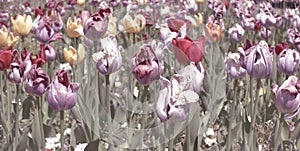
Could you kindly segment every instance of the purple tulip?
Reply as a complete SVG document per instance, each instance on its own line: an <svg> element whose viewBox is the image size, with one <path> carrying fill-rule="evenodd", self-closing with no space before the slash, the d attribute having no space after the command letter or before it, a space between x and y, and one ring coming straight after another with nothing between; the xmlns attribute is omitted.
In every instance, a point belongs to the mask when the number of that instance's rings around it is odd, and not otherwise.
<svg viewBox="0 0 300 151"><path fill-rule="evenodd" d="M100 40L101 44L102 47L103 45L103 49L100 51L92 55L93 59L97 64L96 65L99 72L106 75L110 74L118 70L122 65L122 57L120 51L123 49L122 46L118 46L117 40L115 36L114 35L110 35Z"/></svg>
<svg viewBox="0 0 300 151"><path fill-rule="evenodd" d="M149 44L144 44L144 45L140 47L134 58L132 58L131 63L131 65L132 73L139 82L140 84L145 85L149 85L152 81L157 80L159 79L162 72L160 63L154 51L153 45Z"/></svg>
<svg viewBox="0 0 300 151"><path fill-rule="evenodd" d="M31 69L29 71L27 75L25 75L24 87L26 92L33 95L40 96L45 92L47 87L48 87L50 79L49 78L47 74L41 68L37 68L36 65L33 65Z"/></svg>
<svg viewBox="0 0 300 151"><path fill-rule="evenodd" d="M285 114L285 118L292 118L298 114L300 105L300 93L299 95L300 87L300 81L297 77L293 76L290 76L280 87L277 85L272 86L272 90L275 95L274 99L274 103L278 110L283 113Z"/></svg>
<svg viewBox="0 0 300 151"><path fill-rule="evenodd" d="M234 26L231 28L230 28L228 32L230 36L231 40L233 40L235 42L240 42L243 38L245 31L239 24L235 24L235 26Z"/></svg>
<svg viewBox="0 0 300 151"><path fill-rule="evenodd" d="M109 8L104 8L106 9L100 8L97 12L91 15L87 18L88 13L84 11L82 15L81 13L81 17L83 22L83 27L84 27L83 31L85 36L89 39L94 41L98 40L104 35L107 30L109 18L108 17L111 12L111 9Z"/></svg>
<svg viewBox="0 0 300 151"><path fill-rule="evenodd" d="M259 21L260 21L261 24L266 27L272 27L273 25L273 28L276 24L276 19L273 15L273 14L268 11L270 10L266 11L265 11L261 9L260 9L260 12L256 15L256 19Z"/></svg>
<svg viewBox="0 0 300 151"><path fill-rule="evenodd" d="M66 71L59 69L56 73L56 74L52 82L49 86L48 96L47 94L47 96L49 105L52 109L57 110L64 110L71 109L75 105L77 98L77 91L79 88L79 83L75 83L71 82Z"/></svg>
<svg viewBox="0 0 300 151"><path fill-rule="evenodd" d="M286 74L290 75L294 73L298 68L299 66L300 56L299 54L296 50L292 49L283 49L279 55L277 57L277 64L278 70Z"/></svg>
<svg viewBox="0 0 300 151"><path fill-rule="evenodd" d="M246 69L244 69L241 65L240 58L240 54L236 53L233 53L229 52L225 60L225 70L227 74L228 75L232 78L236 79L240 78L245 77L246 73Z"/></svg>
<svg viewBox="0 0 300 151"><path fill-rule="evenodd" d="M62 33L55 33L54 29L53 29L49 19L47 16L43 16L43 17L39 19L34 21L34 25L33 30L35 33L37 40L38 40L42 43L49 43L57 39L62 39L63 37Z"/></svg>
<svg viewBox="0 0 300 151"><path fill-rule="evenodd" d="M46 59L46 61L54 61L56 57L56 53L54 49L51 45L47 44L40 44L41 52L45 53Z"/></svg>
<svg viewBox="0 0 300 151"><path fill-rule="evenodd" d="M270 52L268 44L264 41L263 40L259 42L259 44L251 46L252 47L247 46L246 49L240 48L238 50L241 54L241 64L247 71L249 75L253 77L258 79L261 78L265 78L271 75L272 71L272 55ZM248 42L249 44L249 40L247 40Z"/></svg>
<svg viewBox="0 0 300 151"><path fill-rule="evenodd" d="M263 39L267 39L271 37L272 37L272 33L271 30L265 27L262 27L259 33L259 34Z"/></svg>
<svg viewBox="0 0 300 151"><path fill-rule="evenodd" d="M200 93L203 82L205 72L203 67L200 61L198 64L199 69L196 67L194 63L192 63L189 65L185 67L179 71L178 70L178 74L182 76L182 77L186 79L187 83L187 89L191 90L199 94Z"/></svg>
<svg viewBox="0 0 300 151"><path fill-rule="evenodd" d="M156 106L156 111L157 115L162 122L166 121L171 122L178 122L186 120L189 114L189 105L192 103L196 103L199 99L199 98L198 94L191 90L186 90L186 88L185 84L187 81L180 75L174 74L170 80L170 81L167 79L163 77L160 78L161 88Z"/></svg>

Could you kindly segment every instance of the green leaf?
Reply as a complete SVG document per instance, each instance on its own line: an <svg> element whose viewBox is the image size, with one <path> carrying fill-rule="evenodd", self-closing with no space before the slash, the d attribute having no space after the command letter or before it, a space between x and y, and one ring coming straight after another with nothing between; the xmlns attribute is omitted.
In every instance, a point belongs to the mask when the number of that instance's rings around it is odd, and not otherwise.
<svg viewBox="0 0 300 151"><path fill-rule="evenodd" d="M85 151L90 151L94 150L99 147L99 144L100 140L98 139L96 140L95 140L89 143L84 150Z"/></svg>

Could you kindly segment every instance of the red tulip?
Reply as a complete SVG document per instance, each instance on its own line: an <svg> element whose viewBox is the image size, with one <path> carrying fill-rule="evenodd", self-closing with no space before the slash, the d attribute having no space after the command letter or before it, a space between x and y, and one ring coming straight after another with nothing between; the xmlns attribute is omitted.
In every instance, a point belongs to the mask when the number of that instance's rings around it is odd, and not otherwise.
<svg viewBox="0 0 300 151"><path fill-rule="evenodd" d="M9 50L0 50L0 70L8 69L9 68L12 61L12 52Z"/></svg>
<svg viewBox="0 0 300 151"><path fill-rule="evenodd" d="M180 63L184 65L188 65L190 62L194 62L196 64L201 61L204 55L205 39L205 38L202 34L198 40L195 40L195 41L186 36L185 38L174 38L172 41L172 43L174 47L175 56L179 62Z"/></svg>

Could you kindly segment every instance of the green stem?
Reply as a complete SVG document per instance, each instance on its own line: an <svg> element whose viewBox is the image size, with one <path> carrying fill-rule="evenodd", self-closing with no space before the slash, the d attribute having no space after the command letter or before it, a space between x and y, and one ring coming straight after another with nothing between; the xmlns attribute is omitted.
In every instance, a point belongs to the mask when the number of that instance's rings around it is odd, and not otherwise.
<svg viewBox="0 0 300 151"><path fill-rule="evenodd" d="M283 114L279 114L279 119L278 117L276 125L280 125L279 126L277 130L275 130L275 134L273 135L275 135L274 139L275 137L274 141L275 139L274 147L274 151L277 151L278 150L278 146L279 146L281 142L281 138L280 136L283 126L284 118L283 120L284 115Z"/></svg>
<svg viewBox="0 0 300 151"><path fill-rule="evenodd" d="M144 89L142 94L141 101L143 103L147 101L147 99L148 87L150 86L146 85L148 86L144 86ZM142 129L144 129L146 120L147 119L147 115L143 113L142 115L141 128Z"/></svg>
<svg viewBox="0 0 300 151"><path fill-rule="evenodd" d="M251 114L251 124L250 131L249 140L250 150L253 146L253 144L254 136L253 138L254 132L254 127L256 122L257 108L259 100L259 93L261 82L261 80L259 79L257 79L256 90L255 98L254 107Z"/></svg>
<svg viewBox="0 0 300 151"><path fill-rule="evenodd" d="M15 146L14 144L15 149L15 151L18 145L19 133L19 123L20 125L19 119L19 115L20 111L18 110L20 110L19 105L19 89L20 91L19 86L20 85L16 84L16 99L15 97L16 105L16 110L15 125Z"/></svg>
<svg viewBox="0 0 300 151"><path fill-rule="evenodd" d="M42 99L41 101L40 97L37 97L38 112L38 116L40 125L41 136L41 140L42 144L41 143L42 147L42 151L45 151L45 140L44 133L42 115Z"/></svg>
<svg viewBox="0 0 300 151"><path fill-rule="evenodd" d="M65 124L64 119L64 112L66 111L62 110L60 112L60 132L61 136L60 140L61 146L60 150L63 151L64 151L64 122Z"/></svg>
<svg viewBox="0 0 300 151"><path fill-rule="evenodd" d="M191 151L190 146L191 143L189 142L191 141L190 138L190 126L188 123L186 130L186 135L185 133L186 141L186 147L187 151Z"/></svg>
<svg viewBox="0 0 300 151"><path fill-rule="evenodd" d="M230 112L228 129L228 133L226 145L226 151L232 150L231 149L231 142L232 144L231 137L231 129L233 121L235 118L235 112L237 100L238 86L237 88L238 84L238 80L236 79L234 79L234 95L233 102Z"/></svg>
<svg viewBox="0 0 300 151"><path fill-rule="evenodd" d="M173 137L172 139L169 140L168 145L168 151L173 151L174 141Z"/></svg>
<svg viewBox="0 0 300 151"><path fill-rule="evenodd" d="M109 74L107 75L105 75L106 92L106 99L105 104L106 102L107 113L108 127L108 131L109 135L108 140L112 139L111 138L111 113L110 98L110 87Z"/></svg>

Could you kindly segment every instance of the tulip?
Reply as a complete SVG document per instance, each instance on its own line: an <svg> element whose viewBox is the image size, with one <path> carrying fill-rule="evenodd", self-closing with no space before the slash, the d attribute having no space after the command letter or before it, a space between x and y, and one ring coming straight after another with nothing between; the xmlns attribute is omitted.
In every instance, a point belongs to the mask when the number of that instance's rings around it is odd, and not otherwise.
<svg viewBox="0 0 300 151"><path fill-rule="evenodd" d="M239 24L235 24L235 26L229 29L228 33L229 33L231 40L233 40L235 42L241 42L241 41L243 38L245 31Z"/></svg>
<svg viewBox="0 0 300 151"><path fill-rule="evenodd" d="M275 96L274 99L274 103L278 110L284 114L285 114L285 118L292 118L298 114L300 105L300 94L299 96L300 86L299 88L300 81L297 77L293 76L290 76L287 80L283 82L283 84L279 87L278 85L274 85L272 86L272 90Z"/></svg>
<svg viewBox="0 0 300 151"><path fill-rule="evenodd" d="M160 63L154 51L155 47L154 49L153 46L149 44L144 44L144 45L140 47L138 51L132 59L131 62L131 71L134 76L138 81L140 84L145 85L149 85L152 81L157 80L159 79L162 72L161 68Z"/></svg>
<svg viewBox="0 0 300 151"><path fill-rule="evenodd" d="M97 68L100 73L103 74L107 75L112 73L118 70L122 65L122 57L120 51L122 50L122 46L118 46L117 40L115 36L114 35L110 35L107 37L100 40L101 44L103 47L104 48L100 51L92 55L93 59L97 64Z"/></svg>
<svg viewBox="0 0 300 151"><path fill-rule="evenodd" d="M263 78L265 78L271 75L272 69L272 55L269 50L268 44L264 41L260 41L258 45L251 46L250 48L242 50L238 49L242 55L241 57L242 63L242 65L245 65L245 67L249 75L258 79Z"/></svg>
<svg viewBox="0 0 300 151"><path fill-rule="evenodd" d="M175 18L170 18L170 20L169 18L167 22L169 29L173 32L178 32L183 25L186 24L186 29L189 30L189 27L190 29L192 23L188 20L187 19Z"/></svg>
<svg viewBox="0 0 300 151"><path fill-rule="evenodd" d="M47 87L48 87L50 79L49 78L46 72L45 72L40 68L39 68L35 65L33 65L31 69L29 71L27 75L25 75L24 87L26 92L33 95L40 96L45 92Z"/></svg>
<svg viewBox="0 0 300 151"><path fill-rule="evenodd" d="M63 52L65 60L72 65L74 65L80 63L84 60L85 54L85 50L83 45L81 44L80 43L77 50L71 46L68 47L70 48L64 48L64 51Z"/></svg>
<svg viewBox="0 0 300 151"><path fill-rule="evenodd" d="M198 62L200 70L196 67L194 63L192 63L189 65L185 67L179 71L178 70L178 74L185 78L187 82L187 86L186 86L188 90L191 90L199 94L200 93L203 82L205 72L203 67L201 63L202 62Z"/></svg>
<svg viewBox="0 0 300 151"><path fill-rule="evenodd" d="M10 18L9 11L7 10L2 10L0 13L0 23L7 27L8 27Z"/></svg>
<svg viewBox="0 0 300 151"><path fill-rule="evenodd" d="M47 44L40 44L41 53L45 53L45 61L54 61L56 57L56 53L54 49L51 45Z"/></svg>
<svg viewBox="0 0 300 151"><path fill-rule="evenodd" d="M40 21L34 21L37 22L34 27L33 30L35 33L37 40L38 40L43 43L49 43L57 39L62 39L63 37L62 33L55 33L55 32L47 18L48 17L44 17L39 20Z"/></svg>
<svg viewBox="0 0 300 151"><path fill-rule="evenodd" d="M84 5L85 4L85 0L77 0L77 4L80 5Z"/></svg>
<svg viewBox="0 0 300 151"><path fill-rule="evenodd" d="M261 9L259 13L256 15L256 19L259 21L260 21L261 24L266 27L271 27L276 25L276 18L269 12L266 13L265 11Z"/></svg>
<svg viewBox="0 0 300 151"><path fill-rule="evenodd" d="M18 83L17 84L21 83L22 78L23 74L20 66L20 60L18 50L14 50L12 53L13 57L13 60L11 64L10 65L9 71L8 74L8 80L14 83Z"/></svg>
<svg viewBox="0 0 300 151"><path fill-rule="evenodd" d="M105 33L108 27L109 18L108 17L111 12L110 8L105 8L107 9L101 9L87 18L87 16L84 16L89 14L87 13L82 14L82 18L84 29L83 28L84 34L88 39L95 41L100 39Z"/></svg>
<svg viewBox="0 0 300 151"><path fill-rule="evenodd" d="M188 116L189 110L189 105L192 103L196 103L199 99L199 97L197 93L196 93L191 90L185 90L185 81L183 81L182 76L178 75L174 74L170 80L170 81L167 79L163 77L160 78L161 87L158 100L156 104L156 112L158 117L162 122L166 121L171 122L180 122L186 120Z"/></svg>
<svg viewBox="0 0 300 151"><path fill-rule="evenodd" d="M267 29L266 27L262 27L259 33L259 34L263 39L267 39L271 37L272 37L272 33L271 30Z"/></svg>
<svg viewBox="0 0 300 151"><path fill-rule="evenodd" d="M0 49L0 70L2 71L9 68L13 58L12 59L12 54L11 50L6 50Z"/></svg>
<svg viewBox="0 0 300 151"><path fill-rule="evenodd" d="M245 77L246 73L246 69L245 69L241 66L240 59L240 54L236 53L233 53L229 52L225 60L225 70L227 74L228 75L233 78L236 79L240 78Z"/></svg>
<svg viewBox="0 0 300 151"><path fill-rule="evenodd" d="M52 18L53 21L54 19L54 23L52 23L52 27L55 33L56 31L56 33L59 32L63 27L63 22L61 18L61 15L58 13L56 13L57 18L55 17Z"/></svg>
<svg viewBox="0 0 300 151"><path fill-rule="evenodd" d="M110 34L116 35L117 33L117 18L111 15L113 14L110 14L109 16L109 18L108 27L106 32L104 36L105 37L106 37Z"/></svg>
<svg viewBox="0 0 300 151"><path fill-rule="evenodd" d="M54 79L49 86L49 89L47 97L48 102L50 107L55 110L65 110L70 109L75 106L75 105L77 98L77 91L79 88L79 83L75 83L71 82L66 71L59 69L56 73Z"/></svg>
<svg viewBox="0 0 300 151"><path fill-rule="evenodd" d="M127 8L127 12L125 16L124 17L121 22L123 26L125 32L130 33L139 33L143 28L144 30L144 28L146 24L146 20L144 16L140 14L136 15L133 20L133 18L129 15L130 6L132 5L128 5Z"/></svg>
<svg viewBox="0 0 300 151"><path fill-rule="evenodd" d="M6 48L11 46L18 41L19 37L17 35L16 37L12 34L14 33L8 32L8 31L6 27L4 26L3 25L0 31L0 48Z"/></svg>
<svg viewBox="0 0 300 151"><path fill-rule="evenodd" d="M79 18L75 19L77 20L73 22L71 17L69 17L67 21L67 26L66 30L67 34L70 38L76 38L80 37L83 33L83 25L82 27L81 19Z"/></svg>
<svg viewBox="0 0 300 151"><path fill-rule="evenodd" d="M290 75L294 73L298 68L299 66L300 56L299 54L296 50L292 49L283 49L279 55L277 57L277 64L278 70L286 74Z"/></svg>
<svg viewBox="0 0 300 151"><path fill-rule="evenodd" d="M196 64L201 61L204 55L205 39L206 38L202 35L199 39L194 41L188 37L187 36L183 38L175 38L172 40L173 48L174 46L175 57L177 58L178 62L184 65L188 65L190 62L194 62Z"/></svg>
<svg viewBox="0 0 300 151"><path fill-rule="evenodd" d="M206 24L205 27L205 37L209 39L210 41L215 42L221 38L222 34L222 30L220 25L210 22Z"/></svg>
<svg viewBox="0 0 300 151"><path fill-rule="evenodd" d="M163 24L165 25L161 25L160 27L160 31L159 38L163 43L167 45L172 42L172 39L177 37L178 33L177 35L177 32L173 32L166 26L168 25Z"/></svg>
<svg viewBox="0 0 300 151"><path fill-rule="evenodd" d="M26 15L20 16L22 15L16 15L18 16L14 19L15 18L11 17L11 21L13 25L12 27L15 35L20 36L24 36L28 35L32 27L32 19L30 15Z"/></svg>

